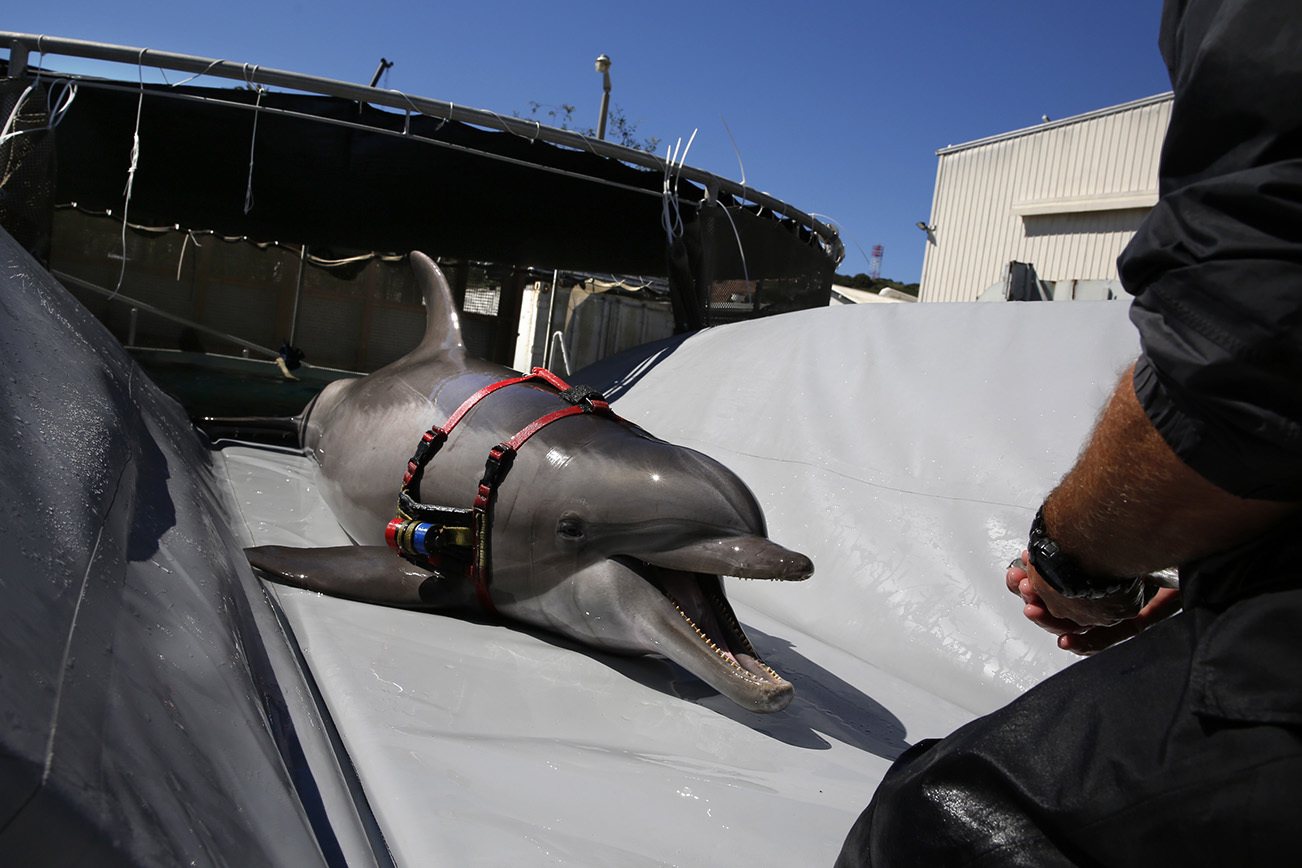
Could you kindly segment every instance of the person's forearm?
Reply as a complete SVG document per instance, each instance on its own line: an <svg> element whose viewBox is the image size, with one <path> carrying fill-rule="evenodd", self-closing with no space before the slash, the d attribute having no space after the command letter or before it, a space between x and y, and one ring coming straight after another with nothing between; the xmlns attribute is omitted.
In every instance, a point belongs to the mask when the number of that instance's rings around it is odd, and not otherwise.
<svg viewBox="0 0 1302 868"><path fill-rule="evenodd" d="M1137 575L1172 566L1233 546L1258 534L1296 507L1292 504L1239 498L1212 484L1181 461L1152 426L1133 391L1131 367L1122 376L1077 462L1044 502L1044 520L1050 536L1089 571L1101 575Z"/></svg>

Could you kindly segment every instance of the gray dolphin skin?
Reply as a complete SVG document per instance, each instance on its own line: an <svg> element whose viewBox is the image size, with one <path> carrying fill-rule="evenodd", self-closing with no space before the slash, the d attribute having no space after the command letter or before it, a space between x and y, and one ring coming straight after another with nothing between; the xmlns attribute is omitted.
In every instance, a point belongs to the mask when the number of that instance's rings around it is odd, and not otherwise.
<svg viewBox="0 0 1302 868"><path fill-rule="evenodd" d="M794 687L758 658L724 595L721 576L784 581L804 580L814 572L809 558L768 541L762 511L746 485L724 466L699 452L660 441L613 418L581 413L548 426L521 447L498 491L491 531L491 598L500 615L543 628L605 652L664 655L746 709L758 712L779 711L791 702ZM268 546L247 549L250 562L275 580L337 596L393 606L452 611L482 611L469 578L406 560L383 543L407 463L426 428L444 424L465 398L513 372L467 356L449 286L434 261L415 252L410 258L424 293L428 320L423 341L407 356L366 377L331 383L301 416L302 442L319 464L322 495L356 545L315 550ZM567 406L552 388L528 382L503 388L474 405L426 468L420 494L424 502L461 508L470 507L490 448L542 416Z"/></svg>

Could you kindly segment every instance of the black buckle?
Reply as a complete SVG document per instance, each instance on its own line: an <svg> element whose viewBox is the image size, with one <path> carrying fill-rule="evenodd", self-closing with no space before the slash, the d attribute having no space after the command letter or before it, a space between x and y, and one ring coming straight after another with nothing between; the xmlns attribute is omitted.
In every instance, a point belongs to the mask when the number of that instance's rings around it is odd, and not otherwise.
<svg viewBox="0 0 1302 868"><path fill-rule="evenodd" d="M486 486L490 491L494 490L509 469L515 452L507 443L500 443L491 450L485 463L485 471L480 483L481 488Z"/></svg>
<svg viewBox="0 0 1302 868"><path fill-rule="evenodd" d="M437 452L446 440L447 434L440 429L432 428L422 438L418 444L411 460L421 469L427 464L432 452Z"/></svg>
<svg viewBox="0 0 1302 868"><path fill-rule="evenodd" d="M558 393L561 398L572 405L581 406L587 414L595 411L594 401L606 402L604 395L592 387L584 385L576 385Z"/></svg>

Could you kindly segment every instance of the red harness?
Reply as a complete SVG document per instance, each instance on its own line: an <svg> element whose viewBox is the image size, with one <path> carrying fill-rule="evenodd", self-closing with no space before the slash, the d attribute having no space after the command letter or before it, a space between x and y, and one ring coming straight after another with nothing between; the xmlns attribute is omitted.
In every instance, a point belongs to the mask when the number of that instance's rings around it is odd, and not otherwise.
<svg viewBox="0 0 1302 868"><path fill-rule="evenodd" d="M447 558L463 563L481 604L488 612L497 613L489 592L491 555L490 533L496 493L520 447L543 428L563 418L587 413L604 416L638 429L615 414L602 395L586 386L573 387L545 368L534 368L530 374L501 380L484 387L465 400L443 426L432 426L423 436L407 466L399 494L397 514L386 526L386 541L405 557L422 559L436 568L443 568ZM466 414L487 396L507 386L540 380L553 387L569 406L545 414L490 450L471 509L462 509L419 502L419 487L426 466Z"/></svg>

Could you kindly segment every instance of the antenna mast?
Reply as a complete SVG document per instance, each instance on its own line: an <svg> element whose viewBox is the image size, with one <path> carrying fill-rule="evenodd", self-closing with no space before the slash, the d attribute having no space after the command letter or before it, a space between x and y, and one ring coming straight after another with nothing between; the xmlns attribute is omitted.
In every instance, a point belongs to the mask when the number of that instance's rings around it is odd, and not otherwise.
<svg viewBox="0 0 1302 868"><path fill-rule="evenodd" d="M872 248L872 256L870 262L870 267L869 276L875 280L880 279L881 265L884 252L884 245L878 244Z"/></svg>

